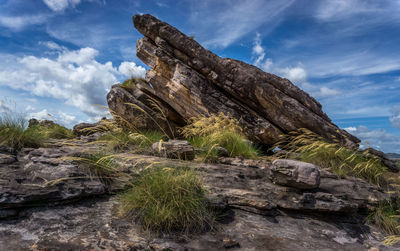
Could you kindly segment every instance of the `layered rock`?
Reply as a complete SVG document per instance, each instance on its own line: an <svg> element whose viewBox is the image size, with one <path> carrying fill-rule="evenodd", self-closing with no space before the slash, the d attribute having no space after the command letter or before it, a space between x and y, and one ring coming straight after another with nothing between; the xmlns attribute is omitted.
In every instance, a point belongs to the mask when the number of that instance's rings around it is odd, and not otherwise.
<svg viewBox="0 0 400 251"><path fill-rule="evenodd" d="M9 250L195 250L232 248L232 250L263 250L267 243L272 250L366 250L372 247L377 247L381 250L391 250L379 243L384 236L378 229L364 224L364 218L360 213L376 205L379 201L392 199L390 194L386 194L378 188L359 179L351 178L342 179L333 174L315 167L296 168L302 163L289 163L300 175L285 175L293 178L288 185L273 183L276 167L290 167L278 161L274 164L265 160L248 160L229 158L222 159L223 164L209 164L168 159L157 157L122 153L114 155L116 164L123 173L134 176L150 166L158 165L173 168L179 166L190 166L199 172L208 191L208 198L210 205L223 211L224 216L213 231L188 236L174 235L159 237L142 232L140 227L130 220L115 217L114 213L119 201L110 192L120 189L124 182L120 181L105 185L88 169L72 161L68 156L79 156L84 153L95 153L101 150L101 145L83 140L58 140L49 144L49 148L25 149L17 154L9 149L0 147L0 247ZM310 170L314 173L319 173L319 177L304 180L301 176ZM308 188L291 186L296 182L301 185L312 184Z"/></svg>
<svg viewBox="0 0 400 251"><path fill-rule="evenodd" d="M222 58L205 49L194 40L168 24L161 21L150 15L135 15L133 19L134 25L145 37L137 41L137 56L151 68L146 74L146 79L150 85L145 88L138 88L144 93L155 96L164 103L168 105L168 110L172 110L184 119L202 115L207 116L221 112L228 114L239 120L246 131L247 136L253 141L267 145L273 145L281 135L300 128L306 128L328 139L337 139L349 146L356 146L359 140L345 131L338 128L322 110L320 103L286 79L264 72L256 67L234 59ZM127 106L120 102L116 105L114 100L108 104L113 107L122 107Z"/></svg>

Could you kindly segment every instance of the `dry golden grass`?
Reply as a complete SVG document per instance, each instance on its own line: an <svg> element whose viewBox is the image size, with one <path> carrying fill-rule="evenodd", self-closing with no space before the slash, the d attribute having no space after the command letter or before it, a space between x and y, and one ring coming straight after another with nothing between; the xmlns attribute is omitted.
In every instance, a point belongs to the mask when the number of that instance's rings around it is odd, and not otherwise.
<svg viewBox="0 0 400 251"><path fill-rule="evenodd" d="M188 125L182 128L181 132L184 137L188 139L193 146L206 149L204 150L203 155L204 160L209 161L213 161L218 157L216 147L219 146L225 148L229 153L232 158L237 156L247 158L256 158L259 154L258 150L247 140L237 120L223 114L223 112L209 117L202 116L189 120Z"/></svg>
<svg viewBox="0 0 400 251"><path fill-rule="evenodd" d="M299 160L312 163L323 168L331 169L335 173L341 176L353 176L362 178L371 183L383 186L387 183L382 176L387 172L387 168L383 164L379 158L369 153L351 150L341 145L337 142L330 142L318 135L306 129L303 128L283 136L277 146L282 149L288 150L299 154L298 158Z"/></svg>

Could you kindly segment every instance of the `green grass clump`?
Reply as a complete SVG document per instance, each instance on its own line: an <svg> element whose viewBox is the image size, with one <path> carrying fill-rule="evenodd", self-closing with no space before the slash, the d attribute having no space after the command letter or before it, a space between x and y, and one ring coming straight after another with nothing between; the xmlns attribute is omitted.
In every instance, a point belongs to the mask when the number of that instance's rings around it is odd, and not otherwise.
<svg viewBox="0 0 400 251"><path fill-rule="evenodd" d="M136 84L140 81L146 81L142 78L140 78L132 77L124 81L121 85L121 87L122 87L126 89L134 89L136 88Z"/></svg>
<svg viewBox="0 0 400 251"><path fill-rule="evenodd" d="M387 169L378 157L366 152L354 151L342 146L338 143L334 142L329 142L322 137L306 129L299 129L298 131L292 132L287 135L283 136L281 140L277 145L279 147L299 154L298 160L312 163L323 168L329 168L335 173L342 176L355 176L366 180L371 183L378 185L385 185L386 182L382 176L387 172Z"/></svg>
<svg viewBox="0 0 400 251"><path fill-rule="evenodd" d="M136 132L134 133L128 130L124 130L120 129L122 130L107 133L99 138L100 141L106 142L108 146L111 150L118 151L130 149L131 150L135 149L138 150L143 150L147 148L153 144L153 143L158 142L165 139L165 135L162 132L149 130L141 132Z"/></svg>
<svg viewBox="0 0 400 251"><path fill-rule="evenodd" d="M227 149L231 157L256 158L259 154L258 150L248 141L242 132L242 129L239 125L238 121L221 113L220 114L207 117L200 117L191 119L188 125L182 128L181 133L190 141L193 146L206 149L203 154L207 159L212 159L216 158L217 151L215 149L216 145Z"/></svg>
<svg viewBox="0 0 400 251"><path fill-rule="evenodd" d="M3 114L0 118L0 145L5 145L14 149L19 150L24 147L28 147L37 148L42 146L46 136L40 129L40 128L36 126L28 128L27 123L23 116L17 115L12 116L8 114Z"/></svg>
<svg viewBox="0 0 400 251"><path fill-rule="evenodd" d="M387 234L392 235L400 235L400 214L399 207L394 203L386 201L382 201L384 202L380 202L375 211L371 213L368 217L368 220L373 223L377 225L380 229L384 230Z"/></svg>
<svg viewBox="0 0 400 251"><path fill-rule="evenodd" d="M113 155L101 152L97 152L99 153L87 154L80 157L72 157L72 160L76 161L85 167L90 171L90 176L93 178L97 178L101 180L104 184L109 185L113 182L118 180L122 181L126 174L125 174L119 170L119 166L116 162Z"/></svg>
<svg viewBox="0 0 400 251"><path fill-rule="evenodd" d="M42 131L46 138L61 139L69 139L74 137L74 135L71 130L70 130L63 126L56 124L55 124L51 126L38 126L38 129Z"/></svg>
<svg viewBox="0 0 400 251"><path fill-rule="evenodd" d="M146 230L151 230L159 232L193 232L201 231L210 226L212 217L207 204L205 193L201 180L197 173L193 169L182 167L164 168L158 167L145 169L133 183L132 188L121 196L120 203L119 212L121 216L132 216L136 218Z"/></svg>

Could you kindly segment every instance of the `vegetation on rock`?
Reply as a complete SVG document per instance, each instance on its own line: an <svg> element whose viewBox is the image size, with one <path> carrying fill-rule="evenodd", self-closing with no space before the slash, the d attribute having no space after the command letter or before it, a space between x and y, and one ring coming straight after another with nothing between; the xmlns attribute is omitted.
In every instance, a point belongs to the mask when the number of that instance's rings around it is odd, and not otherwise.
<svg viewBox="0 0 400 251"><path fill-rule="evenodd" d="M143 225L144 229L165 232L185 232L202 231L211 224L211 213L208 208L205 196L206 192L202 185L200 177L193 169L184 167L152 167L141 172L138 178L134 181L130 190L121 195L121 204L119 208L120 215L125 216L133 216Z"/></svg>
<svg viewBox="0 0 400 251"><path fill-rule="evenodd" d="M387 172L387 168L383 164L380 159L373 155L366 153L349 149L343 146L338 142L330 142L318 135L306 129L303 128L283 136L277 146L283 149L298 153L297 159L314 164L322 168L326 168L341 176L353 176L362 178L373 184L382 185L386 183L382 176Z"/></svg>
<svg viewBox="0 0 400 251"><path fill-rule="evenodd" d="M230 156L233 157L256 158L259 154L258 150L248 141L242 132L242 129L239 125L238 121L235 119L220 113L209 117L201 117L193 118L189 121L188 125L182 128L181 132L183 136L187 138L194 147L204 148L205 150L202 154L205 160L212 161L217 158L217 146L222 147L228 150Z"/></svg>
<svg viewBox="0 0 400 251"><path fill-rule="evenodd" d="M60 125L54 123L46 124L42 124L40 123L27 126L28 124L26 120L23 115L17 114L13 115L6 113L0 116L0 145L5 145L14 149L19 150L22 148L27 147L37 148L43 146L45 140L51 138L55 139L72 138L73 136L72 131Z"/></svg>

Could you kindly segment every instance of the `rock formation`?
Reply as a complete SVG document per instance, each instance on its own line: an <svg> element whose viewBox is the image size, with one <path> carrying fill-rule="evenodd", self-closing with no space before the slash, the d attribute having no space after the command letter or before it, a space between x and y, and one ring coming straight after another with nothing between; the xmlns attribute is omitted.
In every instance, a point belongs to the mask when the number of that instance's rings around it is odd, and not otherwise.
<svg viewBox="0 0 400 251"><path fill-rule="evenodd" d="M208 115L222 112L230 115L239 120L246 131L247 136L253 141L266 145L273 145L278 139L279 135L301 128L306 128L328 139L337 139L348 146L353 147L360 143L357 138L334 125L328 117L322 110L320 103L286 79L264 72L256 67L234 59L220 57L207 50L194 40L168 24L150 15L135 15L133 19L135 28L145 36L137 42L136 48L138 57L151 68L146 74L147 86L144 82L137 86L138 91L156 98L178 118L187 119L201 115ZM114 86L108 97L108 105L119 115L125 115L123 110L128 110L126 102L136 102L136 97L125 98L128 94L115 95L115 92L121 92L120 87Z"/></svg>
<svg viewBox="0 0 400 251"><path fill-rule="evenodd" d="M79 140L55 140L49 143L47 148L32 149L26 148L17 153L6 147L0 147L0 250L226 250L264 250L267 246L272 250L376 250L395 250L400 246L386 247L379 242L384 238L382 232L374 226L366 225L361 212L365 212L382 200L389 199L392 195L385 193L377 187L359 179L353 178L342 179L326 170L301 162L276 161L275 164L265 160L247 160L231 158L223 158L221 164L210 164L123 153L113 155L120 170L127 174L135 176L150 165L158 165L170 167L189 166L200 172L204 184L208 191L208 198L211 206L223 212L224 217L217 221L215 230L195 235L180 235L157 236L142 232L140 226L131 220L115 217L115 206L119 203L114 193L123 187L124 181L105 184L86 167L74 161L69 157L98 152L102 146L83 137Z"/></svg>

